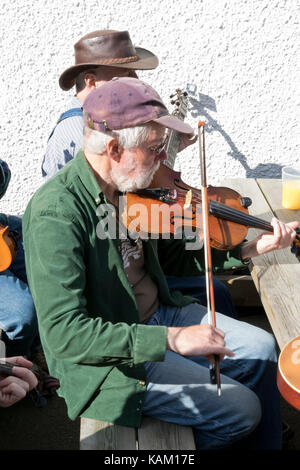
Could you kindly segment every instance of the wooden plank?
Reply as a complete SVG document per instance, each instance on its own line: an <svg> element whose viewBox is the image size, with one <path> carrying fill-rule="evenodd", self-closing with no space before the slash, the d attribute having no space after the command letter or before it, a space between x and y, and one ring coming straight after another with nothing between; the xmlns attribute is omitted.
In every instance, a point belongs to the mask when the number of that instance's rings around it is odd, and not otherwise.
<svg viewBox="0 0 300 470"><path fill-rule="evenodd" d="M164 422L144 415L141 428L138 429L138 446L139 450L195 450L195 445L192 427L180 426L175 424Z"/></svg>
<svg viewBox="0 0 300 470"><path fill-rule="evenodd" d="M135 450L137 449L135 428L133 428L116 425L102 421L85 418L81 418L80 429L80 450Z"/></svg>
<svg viewBox="0 0 300 470"><path fill-rule="evenodd" d="M142 426L138 429L116 425L101 421L85 418L81 418L80 431L80 450L195 450L195 446L193 432L191 427L186 427L164 422L153 418L144 416L142 422Z"/></svg>
<svg viewBox="0 0 300 470"><path fill-rule="evenodd" d="M274 333L280 348L281 348L291 339L300 334L300 315L299 311L300 293L300 263L290 251L290 247L286 249L274 251L270 253L253 258L250 268L251 274ZM249 209L250 214L254 215L264 220L271 221L273 214L268 203L255 180L251 179L229 179L221 183L236 190L244 196L250 197L253 202ZM278 187L273 179L273 188L271 183L265 189L267 195L273 195L268 201L278 200ZM262 232L254 229L250 229L247 238L251 239ZM262 179L258 184L263 185Z"/></svg>

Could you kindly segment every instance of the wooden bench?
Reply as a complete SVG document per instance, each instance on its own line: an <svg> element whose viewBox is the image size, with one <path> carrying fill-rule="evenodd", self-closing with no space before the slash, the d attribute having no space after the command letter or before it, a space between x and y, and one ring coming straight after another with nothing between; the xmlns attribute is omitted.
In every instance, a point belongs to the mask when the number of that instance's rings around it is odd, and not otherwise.
<svg viewBox="0 0 300 470"><path fill-rule="evenodd" d="M81 418L80 429L80 450L195 450L194 438L192 428L164 422L145 416L143 419L141 428L133 428L116 425L101 421L85 418Z"/></svg>

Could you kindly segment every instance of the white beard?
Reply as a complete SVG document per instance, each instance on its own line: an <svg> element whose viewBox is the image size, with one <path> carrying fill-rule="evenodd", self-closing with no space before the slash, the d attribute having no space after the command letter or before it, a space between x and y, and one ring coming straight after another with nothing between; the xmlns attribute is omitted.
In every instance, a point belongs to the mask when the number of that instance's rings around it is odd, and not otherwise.
<svg viewBox="0 0 300 470"><path fill-rule="evenodd" d="M160 162L157 162L152 168L144 172L137 177L133 178L129 176L130 171L135 168L135 165L132 163L131 167L127 169L127 174L124 173L124 168L121 172L118 168L111 169L110 176L113 182L118 188L119 191L124 192L130 192L146 188L150 185L154 176L160 165Z"/></svg>

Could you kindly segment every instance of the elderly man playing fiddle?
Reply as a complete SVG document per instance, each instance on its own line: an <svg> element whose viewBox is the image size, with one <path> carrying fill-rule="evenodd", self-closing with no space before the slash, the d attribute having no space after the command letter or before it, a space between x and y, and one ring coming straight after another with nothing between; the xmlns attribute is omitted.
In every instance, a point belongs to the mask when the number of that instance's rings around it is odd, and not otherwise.
<svg viewBox="0 0 300 470"><path fill-rule="evenodd" d="M82 105L84 101L92 91L101 86L114 77L131 77L138 78L139 71L148 72L158 67L159 60L155 54L147 49L133 44L128 31L104 30L97 30L84 35L74 45L75 64L67 67L61 74L59 78L59 85L62 90L67 91L75 88L75 93L65 110L60 116L48 139L45 153L42 164L42 173L44 180L47 180L71 161L82 147L84 123L82 113ZM192 295L200 300L201 304L206 305L205 278L197 271L193 277L166 276L169 288L173 290L179 290L184 294ZM229 292L224 283L214 277L215 306L221 312L236 319L237 315ZM178 151L182 150L195 142L195 136L181 134Z"/></svg>
<svg viewBox="0 0 300 470"><path fill-rule="evenodd" d="M158 259L156 239L141 240L122 235L99 237L99 229L107 215L103 209L113 207L118 218L119 197L123 191L133 191L148 187L161 161L167 157L163 148L166 129L173 129L183 134L192 133L191 127L171 116L157 93L148 84L132 78L116 78L90 93L83 105L85 120L83 148L71 162L40 188L29 203L24 216L24 240L29 283L37 311L41 339L51 374L59 378L61 387L58 392L66 401L69 417L83 416L129 426L140 426L143 413L163 420L193 427L197 449L213 449L228 448L238 444L243 448L276 449L281 448L281 426L279 397L276 385L276 355L274 338L263 330L217 313L217 327L209 325L206 309L193 298L169 290ZM273 220L274 234L265 234L230 251L215 253L214 262L220 265L242 265L242 259L275 249L287 247L295 237L295 223L285 225ZM186 251L184 239L181 248L172 253L174 266L181 262L183 276L203 263L203 251ZM209 376L209 361L212 355L220 355L222 394L218 396ZM172 246L172 240L166 240L166 250Z"/></svg>

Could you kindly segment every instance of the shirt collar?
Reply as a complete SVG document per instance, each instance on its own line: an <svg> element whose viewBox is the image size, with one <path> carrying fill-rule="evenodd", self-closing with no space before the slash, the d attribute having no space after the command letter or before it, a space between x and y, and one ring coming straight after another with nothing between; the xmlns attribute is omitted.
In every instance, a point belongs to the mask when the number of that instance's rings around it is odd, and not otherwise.
<svg viewBox="0 0 300 470"><path fill-rule="evenodd" d="M78 108L76 107L82 108L83 104L82 101L81 101L75 96L73 96L70 101L69 104L70 108Z"/></svg>
<svg viewBox="0 0 300 470"><path fill-rule="evenodd" d="M74 164L76 169L76 172L86 189L91 195L95 201L96 204L98 205L103 202L107 202L104 194L91 168L88 163L82 150L80 150L77 154L74 160Z"/></svg>

